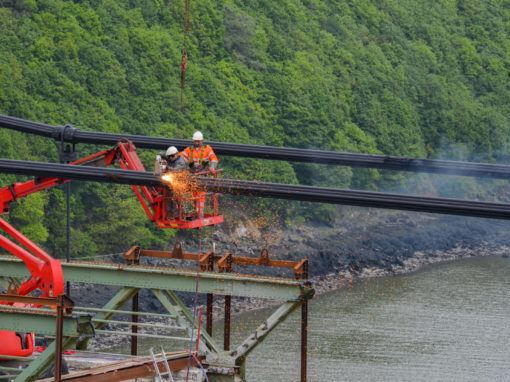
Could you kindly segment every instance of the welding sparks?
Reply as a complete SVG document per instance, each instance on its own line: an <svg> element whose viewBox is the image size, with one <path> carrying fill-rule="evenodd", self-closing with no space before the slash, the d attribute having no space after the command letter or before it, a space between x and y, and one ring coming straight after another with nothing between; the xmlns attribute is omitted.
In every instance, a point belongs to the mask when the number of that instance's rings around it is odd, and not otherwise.
<svg viewBox="0 0 510 382"><path fill-rule="evenodd" d="M162 174L161 179L162 181L171 185L173 182L174 178L174 174L170 173L167 173L163 175Z"/></svg>
<svg viewBox="0 0 510 382"><path fill-rule="evenodd" d="M194 178L188 173L183 171L178 172L168 172L164 174L160 177L161 181L168 185L168 186L173 192L175 194L181 195L188 192L198 192L198 187Z"/></svg>

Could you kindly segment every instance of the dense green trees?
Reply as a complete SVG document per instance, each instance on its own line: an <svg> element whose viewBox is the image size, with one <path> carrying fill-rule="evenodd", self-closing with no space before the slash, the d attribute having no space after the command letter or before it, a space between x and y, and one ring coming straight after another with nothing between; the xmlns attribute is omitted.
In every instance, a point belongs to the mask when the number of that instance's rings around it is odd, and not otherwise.
<svg viewBox="0 0 510 382"><path fill-rule="evenodd" d="M506 160L509 151L508 142L510 106L510 0L280 0L222 0L213 2L192 0L187 49L190 57L182 105L180 101L180 63L183 40L184 1L129 0L4 0L0 2L0 113L55 124L71 123L82 129L187 138L198 128L211 140L422 157L443 157L493 162ZM120 250L128 242L143 240L148 245L163 245L170 235L149 227L128 189L93 184L73 188L73 250L79 254ZM357 170L230 159L224 161L231 175L273 181L365 188L413 187L417 179L406 183L406 176ZM63 192L57 190L22 200L13 209L11 219L29 236L57 256L63 254ZM3 157L55 161L59 160L55 142L0 130L0 153ZM479 187L463 187L467 196L479 196ZM80 155L94 152L97 148L79 145ZM142 154L149 166L154 152ZM2 185L12 181L13 177L1 175ZM284 204L277 204L282 216L288 213Z"/></svg>

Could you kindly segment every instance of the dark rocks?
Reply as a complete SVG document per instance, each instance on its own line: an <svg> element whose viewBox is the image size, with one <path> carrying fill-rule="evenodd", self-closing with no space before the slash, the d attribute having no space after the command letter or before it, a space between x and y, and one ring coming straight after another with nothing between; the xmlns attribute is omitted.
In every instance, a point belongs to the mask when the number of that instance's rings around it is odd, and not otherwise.
<svg viewBox="0 0 510 382"><path fill-rule="evenodd" d="M469 256L497 254L509 259L507 249L501 247L507 244L510 231L510 222L495 220L432 215L413 213L373 212L369 214L360 209L353 209L348 219L338 220L334 225L308 224L282 229L271 227L260 229L249 223L237 226L236 234L224 231L218 226L212 231L203 230L201 247L203 253L215 247L216 253L223 254L230 250L235 256L259 257L262 248L267 248L271 258L298 261L305 257L310 261L309 273L318 293L341 287L345 281L361 277L373 277L414 271L427 264ZM103 307L119 288L83 286L82 292L72 290L71 296L78 300L77 305ZM277 268L235 266L234 272L292 277L292 270ZM163 308L149 291L141 291L141 310L163 312ZM184 252L198 252L198 239L187 233L171 242L168 249L172 248L175 241L181 241ZM194 269L194 263L175 260L147 259L147 264ZM249 299L239 299L233 307L234 312L244 311L253 307ZM178 293L187 306L192 306L194 302L194 293ZM205 296L201 295L198 304L205 305ZM263 307L266 302L258 302L256 306Z"/></svg>

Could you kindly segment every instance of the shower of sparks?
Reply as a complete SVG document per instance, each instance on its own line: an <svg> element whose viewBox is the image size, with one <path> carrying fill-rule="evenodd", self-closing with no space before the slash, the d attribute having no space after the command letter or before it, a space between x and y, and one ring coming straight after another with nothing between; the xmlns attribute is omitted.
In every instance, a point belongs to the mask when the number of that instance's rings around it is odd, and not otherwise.
<svg viewBox="0 0 510 382"><path fill-rule="evenodd" d="M198 192L200 191L196 182L195 178L188 173L182 171L180 172L169 172L162 175L160 179L170 188L175 195L182 195L186 193Z"/></svg>

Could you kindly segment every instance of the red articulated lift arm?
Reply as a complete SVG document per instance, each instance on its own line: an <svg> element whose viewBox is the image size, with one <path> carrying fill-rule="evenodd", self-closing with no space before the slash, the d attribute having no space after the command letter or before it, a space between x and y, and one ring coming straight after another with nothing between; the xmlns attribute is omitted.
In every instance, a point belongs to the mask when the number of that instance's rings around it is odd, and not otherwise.
<svg viewBox="0 0 510 382"><path fill-rule="evenodd" d="M22 283L16 291L8 291L23 295L27 295L38 288L42 293L41 297L55 297L64 292L64 280L60 261L53 258L4 220L0 217L0 228L19 244L17 244L1 234L0 237L0 246L10 253L21 259L26 265L32 277ZM31 194L69 181L65 179L43 177L23 183L16 183L0 189L0 198L1 214L7 214L9 211L9 206L11 202L19 198L27 196ZM73 162L75 164L89 163L102 157L106 158L109 151L107 150L101 152L80 160Z"/></svg>
<svg viewBox="0 0 510 382"><path fill-rule="evenodd" d="M218 194L213 194L213 214L206 214L204 206L207 193L199 191L192 192L192 196L174 196L168 187L149 187L132 185L135 193L150 220L154 222L161 228L175 228L188 229L217 224L223 222L223 216L217 213L217 200ZM38 288L42 293L42 297L55 297L64 292L64 281L62 269L59 260L55 260L4 220L0 218L0 228L20 245L15 243L6 237L0 234L0 246L23 261L29 270L31 277L24 281L15 291L12 284L9 288L9 293L16 293L20 295L27 295ZM112 165L117 161L122 169L137 171L146 171L136 152L136 148L133 143L127 140L121 140L116 146L70 163L71 165L98 166L102 167ZM10 202L48 188L71 181L67 179L42 177L23 183L15 183L0 189L0 214L8 214ZM27 356L33 353L34 346L34 337L33 333L26 334L6 331L0 331L0 360L2 355L19 356ZM193 206L194 210L190 214L184 211L185 204ZM4 305L9 303L0 301ZM174 216L177 210L178 216Z"/></svg>
<svg viewBox="0 0 510 382"><path fill-rule="evenodd" d="M203 211L207 194L203 192L196 192L191 196L174 196L168 187L157 187L137 186L133 185L132 187L143 208L150 220L157 224L161 228L168 228L187 229L198 228L223 222L223 216L218 214L218 194L212 194L213 213L208 214ZM118 162L122 169L137 171L146 171L137 154L135 145L130 140L122 140L114 147L97 153L70 163L72 165L95 166L103 167L112 165ZM18 198L70 181L69 179L43 177L23 183L16 183L0 189L0 213L5 214L9 212L9 204ZM197 205L196 210L186 214L184 206L187 205ZM169 208L172 204L177 214L171 215Z"/></svg>
<svg viewBox="0 0 510 382"><path fill-rule="evenodd" d="M64 292L64 282L62 270L59 260L55 260L4 220L0 218L0 228L26 248L26 249L16 244L4 236L0 235L0 246L22 260L26 265L31 275L31 279L24 281L17 290L18 295L26 295L39 288L42 292L41 297L55 297Z"/></svg>
<svg viewBox="0 0 510 382"><path fill-rule="evenodd" d="M212 194L212 213L205 213L205 202L209 194L195 190L189 196L179 195L175 196L168 187L156 187L136 186L131 186L150 220L157 224L158 228L190 229L199 228L205 226L214 225L223 222L223 216L218 213L218 194ZM105 158L105 163L110 164L117 159L122 169L138 171L146 171L137 154L135 145L130 140L121 140ZM186 207L191 207L191 212L185 212Z"/></svg>

